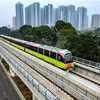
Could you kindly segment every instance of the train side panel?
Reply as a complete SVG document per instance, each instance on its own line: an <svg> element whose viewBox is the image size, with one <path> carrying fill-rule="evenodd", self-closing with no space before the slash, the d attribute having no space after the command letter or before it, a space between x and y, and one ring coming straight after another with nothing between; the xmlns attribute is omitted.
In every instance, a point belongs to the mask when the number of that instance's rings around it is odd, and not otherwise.
<svg viewBox="0 0 100 100"><path fill-rule="evenodd" d="M24 47L19 45L12 42L11 41L11 45L17 47L19 49L24 51Z"/></svg>

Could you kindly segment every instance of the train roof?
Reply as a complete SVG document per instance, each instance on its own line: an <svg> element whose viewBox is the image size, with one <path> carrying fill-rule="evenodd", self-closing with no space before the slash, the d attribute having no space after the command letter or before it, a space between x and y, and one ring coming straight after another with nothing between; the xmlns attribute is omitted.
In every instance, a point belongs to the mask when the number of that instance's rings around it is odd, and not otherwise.
<svg viewBox="0 0 100 100"><path fill-rule="evenodd" d="M60 52L66 54L67 53L71 53L69 50L65 49L58 52Z"/></svg>
<svg viewBox="0 0 100 100"><path fill-rule="evenodd" d="M1 36L6 38L11 39L11 37L4 35L0 35Z"/></svg>
<svg viewBox="0 0 100 100"><path fill-rule="evenodd" d="M57 52L65 54L67 53L71 53L69 50L65 49L61 49L56 47L44 45L38 44L33 42L29 42L24 40L22 40L15 38L3 35L0 35L6 37L6 38L10 38L23 43L29 44L29 45L37 47L46 49L47 50L54 51L52 52Z"/></svg>
<svg viewBox="0 0 100 100"><path fill-rule="evenodd" d="M72 53L68 50L66 49L61 49L56 47L44 45L40 45L43 47L51 50L51 51L64 53L64 54L68 53Z"/></svg>
<svg viewBox="0 0 100 100"><path fill-rule="evenodd" d="M19 42L26 43L28 41L18 39L16 38L12 38L10 39L15 40Z"/></svg>
<svg viewBox="0 0 100 100"><path fill-rule="evenodd" d="M56 47L44 45L39 44L32 42L26 42L26 44L28 44L32 46L37 46L35 47L43 48L47 50L49 50L55 52L59 52L64 54L68 53L72 53L68 50L66 49L61 49Z"/></svg>
<svg viewBox="0 0 100 100"><path fill-rule="evenodd" d="M33 46L39 47L40 45L41 44L37 44L33 42L28 42L27 40L26 44Z"/></svg>

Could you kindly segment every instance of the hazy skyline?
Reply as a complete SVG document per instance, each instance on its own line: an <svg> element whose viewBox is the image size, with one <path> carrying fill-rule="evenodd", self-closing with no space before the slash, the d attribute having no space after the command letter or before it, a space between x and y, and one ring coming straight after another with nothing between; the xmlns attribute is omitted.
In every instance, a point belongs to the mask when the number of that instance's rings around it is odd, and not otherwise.
<svg viewBox="0 0 100 100"><path fill-rule="evenodd" d="M100 14L99 5L100 7L100 0L37 0L39 1L35 0L19 0L21 1L15 0L0 0L0 14L1 12L0 17L0 27L2 26L6 26L10 25L12 28L12 17L15 16L15 5L17 2L21 2L22 3L24 7L24 11L25 11L25 7L28 6L34 2L39 2L41 7L44 7L42 6L49 4L47 3L52 4L53 4L54 9L55 8L61 5L65 5L66 6L70 5L74 5L77 10L77 7L85 6L83 7L87 8L87 15L89 15L89 24L91 20L91 15L96 14ZM25 14L24 15L25 17Z"/></svg>

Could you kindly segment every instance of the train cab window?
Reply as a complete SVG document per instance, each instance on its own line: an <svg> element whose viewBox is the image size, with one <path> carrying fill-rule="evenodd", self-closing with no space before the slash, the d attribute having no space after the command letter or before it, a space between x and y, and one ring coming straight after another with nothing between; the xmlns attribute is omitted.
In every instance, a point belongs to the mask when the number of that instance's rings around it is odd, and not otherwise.
<svg viewBox="0 0 100 100"><path fill-rule="evenodd" d="M43 49L39 48L39 53L42 54L43 54Z"/></svg>
<svg viewBox="0 0 100 100"><path fill-rule="evenodd" d="M49 57L49 51L45 50L44 52L44 56L45 55Z"/></svg>
<svg viewBox="0 0 100 100"><path fill-rule="evenodd" d="M56 53L52 52L51 53L51 58L56 59Z"/></svg>
<svg viewBox="0 0 100 100"><path fill-rule="evenodd" d="M66 53L68 54L65 54L65 61L67 62L71 62L72 61L72 57L70 53Z"/></svg>
<svg viewBox="0 0 100 100"><path fill-rule="evenodd" d="M64 60L62 56L58 54L57 59L59 61L64 62Z"/></svg>

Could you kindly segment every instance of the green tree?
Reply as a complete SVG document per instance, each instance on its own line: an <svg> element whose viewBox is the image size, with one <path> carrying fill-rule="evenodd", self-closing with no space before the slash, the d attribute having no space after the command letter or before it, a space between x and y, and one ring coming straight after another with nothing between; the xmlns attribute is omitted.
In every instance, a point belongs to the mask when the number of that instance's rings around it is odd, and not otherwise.
<svg viewBox="0 0 100 100"><path fill-rule="evenodd" d="M21 36L21 32L20 34L19 30L14 30L16 31L12 31L8 33L8 36L15 37L15 38L19 38L20 40Z"/></svg>
<svg viewBox="0 0 100 100"><path fill-rule="evenodd" d="M54 30L48 26L40 26L39 29L41 33L41 43L44 44L51 45L55 45L57 41L57 36Z"/></svg>
<svg viewBox="0 0 100 100"><path fill-rule="evenodd" d="M31 41L32 35L31 34L32 28L28 28L24 30L23 30L22 34L23 34L21 38L24 40L29 41Z"/></svg>
<svg viewBox="0 0 100 100"><path fill-rule="evenodd" d="M22 33L23 36L23 31L27 29L28 28L32 28L32 26L28 25L23 25L23 26L19 28L19 32Z"/></svg>
<svg viewBox="0 0 100 100"><path fill-rule="evenodd" d="M100 54L100 53L95 41L93 36L88 34L81 34L79 37L76 47L77 52L76 56L78 56L86 59L95 61L99 61L98 57L99 59L100 57L99 58Z"/></svg>
<svg viewBox="0 0 100 100"><path fill-rule="evenodd" d="M60 31L66 24L64 21L60 20L59 20L55 23L55 27L57 31Z"/></svg>
<svg viewBox="0 0 100 100"><path fill-rule="evenodd" d="M60 42L59 47L62 48L70 48L72 41L71 40L71 36L72 38L78 35L74 33L73 29L62 29L60 32ZM69 41L69 39L70 39L70 40Z"/></svg>
<svg viewBox="0 0 100 100"><path fill-rule="evenodd" d="M5 26L1 27L0 28L0 34L4 34L7 35L10 31L10 29Z"/></svg>
<svg viewBox="0 0 100 100"><path fill-rule="evenodd" d="M66 23L63 21L57 21L55 25L56 30L58 30L57 34L58 33L57 37L58 35L58 41L56 45L57 47L64 48L69 48L69 46L71 43L70 44L71 40L69 43L69 39L68 41L69 37L70 37L74 35L77 35L75 28L69 23L67 21Z"/></svg>
<svg viewBox="0 0 100 100"><path fill-rule="evenodd" d="M50 27L46 26L41 26L39 27L33 27L31 33L32 37L32 41L40 44L53 45L55 45L57 41L57 37L56 34Z"/></svg>
<svg viewBox="0 0 100 100"><path fill-rule="evenodd" d="M100 28L98 28L94 30L93 34L96 35L100 36Z"/></svg>
<svg viewBox="0 0 100 100"><path fill-rule="evenodd" d="M33 27L31 33L31 41L33 42L40 43L41 36L41 32L39 31L38 27Z"/></svg>

